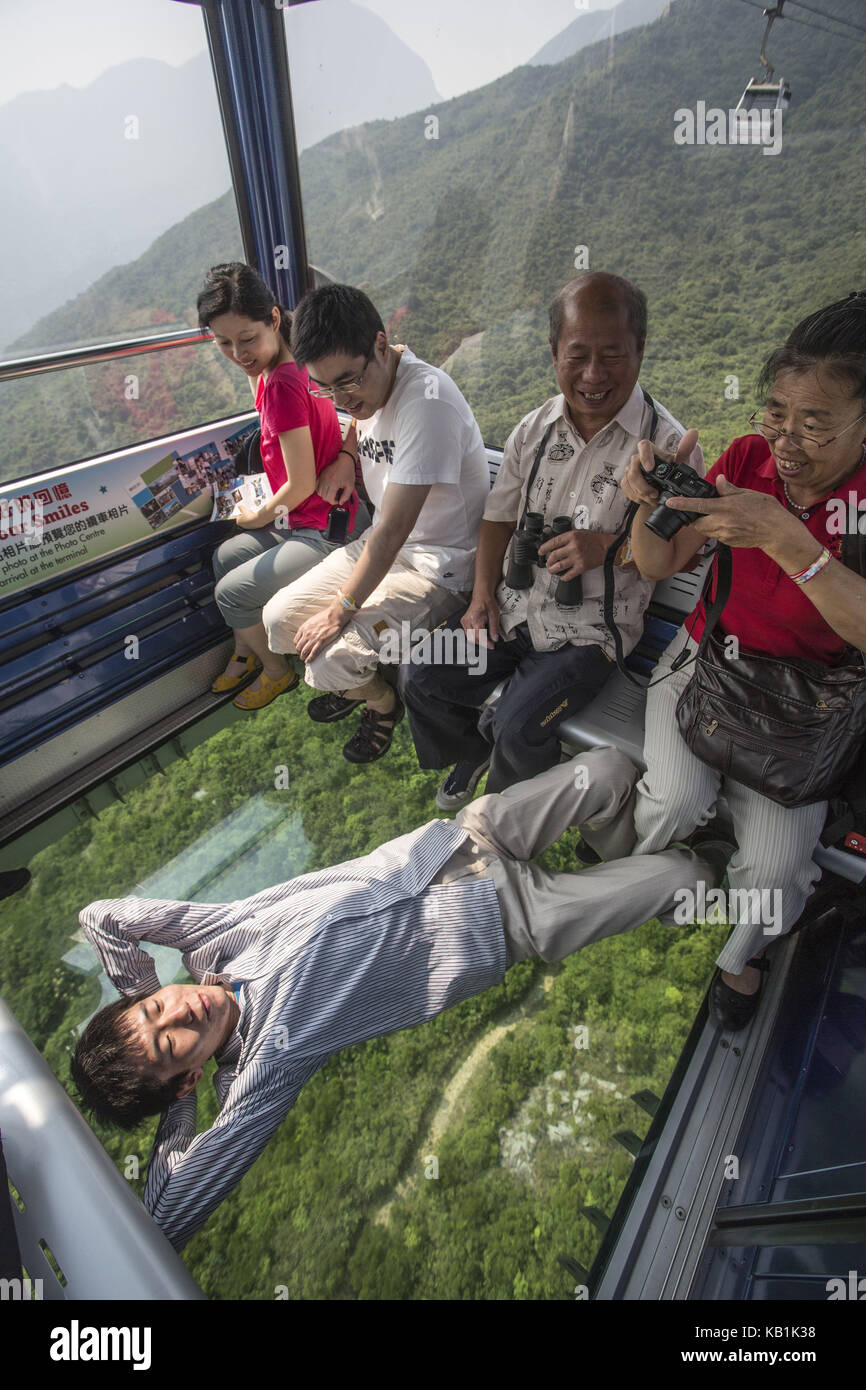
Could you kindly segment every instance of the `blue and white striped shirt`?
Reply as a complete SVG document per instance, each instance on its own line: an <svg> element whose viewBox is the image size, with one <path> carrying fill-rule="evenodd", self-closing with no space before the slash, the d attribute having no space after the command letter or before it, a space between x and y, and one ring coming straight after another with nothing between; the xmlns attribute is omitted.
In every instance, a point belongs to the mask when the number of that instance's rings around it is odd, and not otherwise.
<svg viewBox="0 0 866 1390"><path fill-rule="evenodd" d="M120 993L154 992L161 987L152 960L137 944L140 938L179 948L188 972L200 984L243 982L238 1023L220 1053L214 1082L221 1110L209 1131L195 1135L195 1094L173 1104L161 1119L147 1173L144 1203L176 1249L183 1246L255 1161L296 1100L304 1083L338 1050L370 1038L421 1023L501 980L507 960L498 900L492 879L480 875L442 886L430 882L468 835L453 822L436 820L358 859L302 876L229 905L128 898L94 902L80 913L80 921Z"/></svg>

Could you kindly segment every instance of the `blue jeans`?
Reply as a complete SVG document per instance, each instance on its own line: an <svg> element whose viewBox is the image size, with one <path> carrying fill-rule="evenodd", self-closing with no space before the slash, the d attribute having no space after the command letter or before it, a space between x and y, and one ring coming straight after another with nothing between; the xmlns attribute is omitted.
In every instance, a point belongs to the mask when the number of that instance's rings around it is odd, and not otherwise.
<svg viewBox="0 0 866 1390"><path fill-rule="evenodd" d="M521 624L508 639L500 638L487 654L487 672L478 675L465 665L404 665L400 667L399 687L407 712L419 762L422 768L444 768L465 759L481 764L493 748L486 791L497 792L555 766L559 760L558 726L592 700L616 668L598 645L566 646L554 651L537 652L533 647L526 624ZM506 679L506 688L490 714L486 710L479 729L478 711L498 684ZM456 613L446 626L457 629L462 615Z"/></svg>

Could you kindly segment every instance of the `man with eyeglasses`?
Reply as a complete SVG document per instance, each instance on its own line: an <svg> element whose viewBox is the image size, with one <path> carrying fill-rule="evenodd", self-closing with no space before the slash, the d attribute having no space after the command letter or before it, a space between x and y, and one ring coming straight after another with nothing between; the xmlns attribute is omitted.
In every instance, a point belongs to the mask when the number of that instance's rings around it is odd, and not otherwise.
<svg viewBox="0 0 866 1390"><path fill-rule="evenodd" d="M369 763L386 754L404 709L398 695L378 671L380 657L408 632L433 629L465 604L472 584L476 535L490 482L485 446L470 407L448 374L418 359L408 347L391 345L377 310L367 296L351 286L331 284L309 293L293 312L292 353L298 365L308 367L311 391L328 396L355 419L363 481L375 509L374 525L361 538L329 556L269 602L262 613L272 651L298 654L306 664L306 682L324 693L309 702L308 713L316 722L334 722L365 705L360 726L342 749L352 763ZM355 461L344 456L319 475L317 491L332 503L352 491Z"/></svg>

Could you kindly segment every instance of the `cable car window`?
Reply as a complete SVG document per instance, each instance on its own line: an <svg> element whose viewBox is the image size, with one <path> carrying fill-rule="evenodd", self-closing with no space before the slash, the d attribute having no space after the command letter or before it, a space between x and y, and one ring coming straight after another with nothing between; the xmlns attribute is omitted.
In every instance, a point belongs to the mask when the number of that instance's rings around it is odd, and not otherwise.
<svg viewBox="0 0 866 1390"><path fill-rule="evenodd" d="M241 238L201 9L170 0L92 0L62 7L47 26L38 10L22 5L4 15L4 52L0 100L0 157L7 208L0 234L5 269L0 344L0 362L197 326L194 306L202 265L242 257ZM215 369L183 351L180 360L138 360L140 367L91 366L52 377L0 382L0 481L22 477L150 437L237 411L241 398L229 369ZM178 256L178 235L188 243L190 258Z"/></svg>

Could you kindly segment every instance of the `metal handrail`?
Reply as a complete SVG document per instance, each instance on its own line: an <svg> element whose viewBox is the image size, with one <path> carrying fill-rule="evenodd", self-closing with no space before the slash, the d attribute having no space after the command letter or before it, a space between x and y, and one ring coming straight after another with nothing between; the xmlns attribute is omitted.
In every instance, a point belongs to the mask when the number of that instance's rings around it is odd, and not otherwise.
<svg viewBox="0 0 866 1390"><path fill-rule="evenodd" d="M194 345L212 341L211 334L199 329L183 329L167 333L125 340L117 343L101 344L49 353L0 363L0 382L130 357L157 350Z"/></svg>

